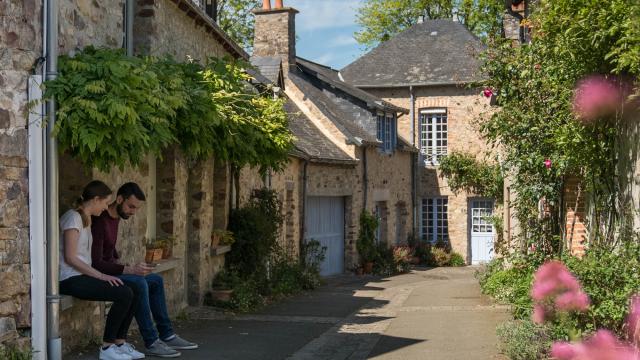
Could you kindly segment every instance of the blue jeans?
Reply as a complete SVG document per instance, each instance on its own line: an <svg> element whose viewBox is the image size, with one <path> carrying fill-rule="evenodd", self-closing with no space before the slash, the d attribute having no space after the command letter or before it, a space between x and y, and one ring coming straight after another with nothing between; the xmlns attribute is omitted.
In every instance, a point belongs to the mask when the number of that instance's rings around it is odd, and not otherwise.
<svg viewBox="0 0 640 360"><path fill-rule="evenodd" d="M162 339L166 339L174 335L170 319L168 314L165 297L163 278L156 274L150 274L146 276L127 274L119 275L120 279L135 283L140 289L140 295L139 306L135 313L135 317L140 331L146 347L151 346L158 338ZM156 331L153 320L155 320Z"/></svg>

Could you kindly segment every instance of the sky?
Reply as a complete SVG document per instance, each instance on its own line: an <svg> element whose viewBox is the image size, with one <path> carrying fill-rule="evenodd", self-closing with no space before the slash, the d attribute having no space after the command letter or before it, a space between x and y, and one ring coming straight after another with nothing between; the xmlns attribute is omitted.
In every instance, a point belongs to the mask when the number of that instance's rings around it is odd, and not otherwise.
<svg viewBox="0 0 640 360"><path fill-rule="evenodd" d="M357 44L353 35L359 28L356 22L356 12L362 0L284 0L284 5L301 11L296 17L296 30L298 39L296 51L298 56L335 68L340 69L349 64L363 54L363 48Z"/></svg>

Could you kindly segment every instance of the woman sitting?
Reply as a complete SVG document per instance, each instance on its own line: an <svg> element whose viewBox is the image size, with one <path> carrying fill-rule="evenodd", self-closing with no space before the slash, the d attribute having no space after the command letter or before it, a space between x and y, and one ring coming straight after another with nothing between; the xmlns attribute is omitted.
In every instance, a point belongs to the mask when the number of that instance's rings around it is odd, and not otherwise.
<svg viewBox="0 0 640 360"><path fill-rule="evenodd" d="M106 319L102 346L99 352L99 360L127 360L144 358L144 354L139 352L130 344L126 342L126 336L137 305L139 289L132 283L124 282L119 278L102 273L91 267L91 247L92 243L91 222L91 216L98 216L106 209L111 200L112 191L107 185L100 181L92 181L84 188L81 198L77 201L76 208L68 211L60 218L60 293L85 300L96 301L109 301L113 303Z"/></svg>

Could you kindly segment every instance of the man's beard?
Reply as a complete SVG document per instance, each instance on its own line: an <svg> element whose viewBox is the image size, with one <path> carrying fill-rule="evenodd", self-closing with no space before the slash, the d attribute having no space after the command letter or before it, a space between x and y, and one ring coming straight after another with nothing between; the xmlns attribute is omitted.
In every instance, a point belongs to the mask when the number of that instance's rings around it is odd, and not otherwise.
<svg viewBox="0 0 640 360"><path fill-rule="evenodd" d="M130 216L124 212L122 208L122 204L117 204L117 205L116 209L118 214L121 219L127 220Z"/></svg>

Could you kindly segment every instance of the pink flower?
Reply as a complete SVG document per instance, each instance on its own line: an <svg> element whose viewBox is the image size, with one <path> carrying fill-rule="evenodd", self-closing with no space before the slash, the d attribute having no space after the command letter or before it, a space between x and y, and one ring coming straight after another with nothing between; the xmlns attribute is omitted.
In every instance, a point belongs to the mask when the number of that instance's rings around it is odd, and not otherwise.
<svg viewBox="0 0 640 360"><path fill-rule="evenodd" d="M551 353L552 357L559 360L640 360L640 356L637 349L619 342L608 330L599 330L594 336L587 340L580 343L572 344L564 342L555 343L552 348Z"/></svg>
<svg viewBox="0 0 640 360"><path fill-rule="evenodd" d="M632 342L636 344L640 344L640 296L636 295L632 297L628 316L627 317L628 339Z"/></svg>
<svg viewBox="0 0 640 360"><path fill-rule="evenodd" d="M588 296L584 292L580 291L573 291L571 292L567 292L557 297L555 301L555 306L558 311L586 311L590 303Z"/></svg>
<svg viewBox="0 0 640 360"><path fill-rule="evenodd" d="M586 123L589 123L603 117L611 116L621 109L626 96L624 86L620 82L598 75L594 75L579 82L575 92L573 108L578 119Z"/></svg>
<svg viewBox="0 0 640 360"><path fill-rule="evenodd" d="M547 313L545 309L542 305L534 305L532 316L532 321L539 324L543 324L545 322Z"/></svg>
<svg viewBox="0 0 640 360"><path fill-rule="evenodd" d="M545 159L544 164L547 169L550 169L552 165L552 163L550 159Z"/></svg>
<svg viewBox="0 0 640 360"><path fill-rule="evenodd" d="M492 97L494 94L492 90L493 89L487 88L486 87L483 91L483 95L488 98Z"/></svg>

